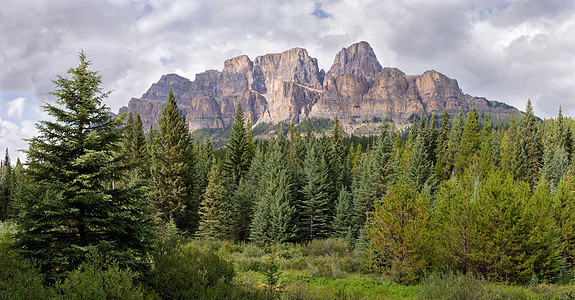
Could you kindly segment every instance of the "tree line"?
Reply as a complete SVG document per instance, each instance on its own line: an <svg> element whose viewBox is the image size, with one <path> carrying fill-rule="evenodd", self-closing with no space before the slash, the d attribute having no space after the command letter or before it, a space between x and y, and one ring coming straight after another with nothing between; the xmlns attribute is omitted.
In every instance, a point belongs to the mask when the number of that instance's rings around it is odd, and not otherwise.
<svg viewBox="0 0 575 300"><path fill-rule="evenodd" d="M422 113L406 133L384 122L379 135L366 145L347 138L337 117L329 134L316 135L309 121L303 133L290 123L287 135L280 133L266 141L255 141L239 102L230 138L220 156L208 140L194 140L171 91L157 124L145 135L140 116L131 114L114 119L102 101L110 94L100 91L101 75L88 69L90 63L81 52L79 67L68 70L72 78L56 77L54 94L58 99L56 105L47 104L44 108L55 120L38 122L39 135L30 139L25 167L19 161L13 169L7 154L2 164L0 180L1 217L16 219L18 226L15 247L20 253L41 263L43 272L59 275L75 269L89 252L95 250L118 261L122 267L144 272L150 267L145 258L152 250L153 240L165 228L173 225L190 236L203 238L254 242L262 246L269 243L304 243L315 239L341 238L368 254L373 270L389 274L402 283L416 282L428 271L446 268L481 274L498 281L523 282L534 280L558 281L572 273L575 256L575 189L572 134L575 122L562 116L560 108L558 118L541 121L534 116L530 100L523 115L512 117L506 126L494 128L486 115L481 123L475 108L465 116L461 111L453 119L445 112L440 120Z"/></svg>

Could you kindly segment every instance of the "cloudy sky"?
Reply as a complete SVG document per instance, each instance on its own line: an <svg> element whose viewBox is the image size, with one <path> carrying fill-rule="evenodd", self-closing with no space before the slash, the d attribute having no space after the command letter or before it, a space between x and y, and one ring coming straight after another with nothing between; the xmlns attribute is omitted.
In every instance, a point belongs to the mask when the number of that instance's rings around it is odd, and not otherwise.
<svg viewBox="0 0 575 300"><path fill-rule="evenodd" d="M514 1L492 0L292 0L107 0L91 1L71 0L5 1L0 12L0 151L9 146L12 159L24 156L14 151L27 147L22 140L36 134L34 123L46 117L40 106L47 101L55 101L47 93L54 89L52 81L58 74L65 76L68 68L77 66L79 52L82 48L93 63L93 69L103 73L104 90L114 90L106 104L116 111L132 97L140 97L162 74L175 73L193 80L195 75L208 69L222 69L224 60L245 53L252 58L262 54L279 52L295 47L305 47L311 56L318 58L321 69L329 69L336 53L342 48L363 40L370 42L382 66L396 67L408 74L420 74L431 68L456 79L465 93L508 103L523 110L528 98L532 100L536 114L542 118L556 116L560 104L565 115L575 116L575 6L572 0L524 0Z"/></svg>

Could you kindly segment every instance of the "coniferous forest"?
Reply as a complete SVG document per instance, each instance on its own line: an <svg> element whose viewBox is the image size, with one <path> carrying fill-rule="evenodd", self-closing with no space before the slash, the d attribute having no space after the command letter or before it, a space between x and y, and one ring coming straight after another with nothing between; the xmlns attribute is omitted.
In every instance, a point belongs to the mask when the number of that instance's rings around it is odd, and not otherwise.
<svg viewBox="0 0 575 300"><path fill-rule="evenodd" d="M139 114L114 116L103 103L110 93L101 90L102 75L90 69L90 63L82 52L79 65L53 80L56 103L43 106L51 118L37 123L39 134L28 141L27 162L11 162L7 151L0 170L0 298L15 299L250 299L382 298L467 299L537 299L574 297L575 291L575 202L575 120L563 116L560 107L556 118L541 120L535 116L529 100L522 115L512 116L507 124L492 126L487 115L478 115L475 109L467 114L432 116L420 115L409 128L399 129L383 120L378 136L347 137L336 117L332 130L317 132L308 120L302 133L292 123L285 136L282 131L267 140L254 140L250 123L245 120L240 103L227 145L215 150L209 139L194 140L171 92L156 127L144 130Z"/></svg>

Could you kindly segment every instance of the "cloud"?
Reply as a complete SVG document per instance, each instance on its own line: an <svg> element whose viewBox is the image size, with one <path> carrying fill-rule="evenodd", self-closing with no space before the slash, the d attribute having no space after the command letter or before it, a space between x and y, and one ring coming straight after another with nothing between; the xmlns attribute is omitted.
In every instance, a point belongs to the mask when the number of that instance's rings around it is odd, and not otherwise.
<svg viewBox="0 0 575 300"><path fill-rule="evenodd" d="M195 75L208 69L222 69L224 60L244 53L253 58L268 53L280 52L295 47L303 47L318 60L321 68L329 69L336 53L343 47L362 40L371 44L383 66L397 67L409 74L420 74L429 69L434 69L458 80L463 92L505 102L523 109L528 98L534 102L535 112L541 116L555 116L560 104L565 114L575 114L572 71L575 67L575 8L571 0L546 1L540 0L439 0L435 1L321 0L266 1L262 0L229 1L221 0L174 0L32 1L6 1L0 14L0 66L0 91L28 95L22 110L19 102L13 102L14 108L0 113L3 120L34 120L40 117L26 108L55 100L48 93L55 88L51 80L58 74L66 77L68 68L77 66L79 52L82 48L93 63L92 69L100 71L103 76L103 90L114 90L105 103L116 111L132 97L139 97L164 74L175 72L193 80Z"/></svg>
<svg viewBox="0 0 575 300"><path fill-rule="evenodd" d="M24 111L26 99L23 97L18 97L8 103L8 111L7 113L9 117L21 119L23 111Z"/></svg>

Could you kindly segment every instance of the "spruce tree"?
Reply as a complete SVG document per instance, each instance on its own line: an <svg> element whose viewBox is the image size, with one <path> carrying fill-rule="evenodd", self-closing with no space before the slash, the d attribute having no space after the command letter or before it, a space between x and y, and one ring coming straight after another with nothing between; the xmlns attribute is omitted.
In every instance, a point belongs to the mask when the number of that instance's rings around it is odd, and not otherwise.
<svg viewBox="0 0 575 300"><path fill-rule="evenodd" d="M448 159L448 147L450 127L449 116L446 110L444 110L441 123L441 129L439 134L437 138L436 159L436 171L437 177L441 180L446 180L451 175L446 162Z"/></svg>
<svg viewBox="0 0 575 300"><path fill-rule="evenodd" d="M158 217L162 223L167 223L170 219L174 220L179 229L192 233L197 229L198 219L199 194L196 187L197 181L195 168L196 160L196 155L193 148L192 139L185 118L178 109L173 93L170 91L167 102L158 121L159 130L152 129L149 136L148 151L150 158L150 173L154 186L150 196Z"/></svg>
<svg viewBox="0 0 575 300"><path fill-rule="evenodd" d="M248 137L244 121L244 115L240 102L238 102L234 123L233 123L229 141L227 145L227 155L223 164L223 168L227 175L237 184L245 175L249 169L253 153L251 147L251 142Z"/></svg>
<svg viewBox="0 0 575 300"><path fill-rule="evenodd" d="M219 166L215 163L211 169L209 174L207 187L203 196L199 211L200 219L198 231L198 235L205 239L223 240L229 237L229 232L231 221L231 208L226 198L226 192L222 182Z"/></svg>
<svg viewBox="0 0 575 300"><path fill-rule="evenodd" d="M345 238L348 242L352 242L354 220L353 209L353 201L351 193L344 187L342 185L335 207L335 213L331 227L331 237L336 238Z"/></svg>
<svg viewBox="0 0 575 300"><path fill-rule="evenodd" d="M4 221L9 217L10 211L12 205L13 193L14 179L13 172L7 147L4 160L0 161L0 221Z"/></svg>
<svg viewBox="0 0 575 300"><path fill-rule="evenodd" d="M469 166L474 160L478 155L481 145L479 131L478 116L476 108L474 106L473 110L468 113L467 120L465 123L461 140L456 157L455 166L458 171L461 172Z"/></svg>
<svg viewBox="0 0 575 300"><path fill-rule="evenodd" d="M263 167L263 173L260 182L260 187L261 193L256 201L254 209L254 214L251 227L251 239L260 244L268 242L291 242L295 241L298 235L298 219L294 194L294 185L293 176L288 168L284 167L287 165L285 142L280 136L273 141L266 160Z"/></svg>
<svg viewBox="0 0 575 300"><path fill-rule="evenodd" d="M540 123L534 115L530 99L528 101L525 114L521 120L520 123L518 135L518 139L521 142L515 146L523 147L523 149L517 149L515 153L521 153L521 150L525 152L525 157L515 157L516 160L525 160L526 172L525 176L521 179L530 183L531 187L534 187L538 180L538 177L541 166L543 153L541 136L539 127Z"/></svg>
<svg viewBox="0 0 575 300"><path fill-rule="evenodd" d="M132 165L132 169L128 173L128 180L127 184L134 183L140 180L143 180L147 178L146 174L148 169L146 165L148 163L146 139L144 134L142 121L139 112L134 119L132 112L129 112L125 127L124 128L122 144L124 153L128 163Z"/></svg>
<svg viewBox="0 0 575 300"><path fill-rule="evenodd" d="M16 248L25 256L36 259L40 264L43 272L48 272L51 277L75 269L84 259L84 254L93 249L118 261L121 266L140 269L146 265L147 254L151 247L153 234L148 205L140 190L132 187L115 188L111 182L112 178L119 178L128 167L120 152L121 126L122 120L111 117L110 109L101 103L109 94L101 91L101 75L89 69L91 63L81 51L79 67L68 69L71 78L58 77L53 82L57 89L51 93L57 97L56 105L46 104L43 109L54 119L37 122L38 135L28 140L29 147L25 152L28 158L28 166L26 174L30 182L19 191L18 229Z"/></svg>
<svg viewBox="0 0 575 300"><path fill-rule="evenodd" d="M321 155L318 142L312 139L312 145L308 145L308 150L304 162L304 175L305 181L302 189L303 199L301 204L300 213L301 216L300 221L301 234L305 240L310 240L327 237L330 222L332 218L332 207L331 190L333 182L330 182L329 173L330 172L328 162Z"/></svg>

